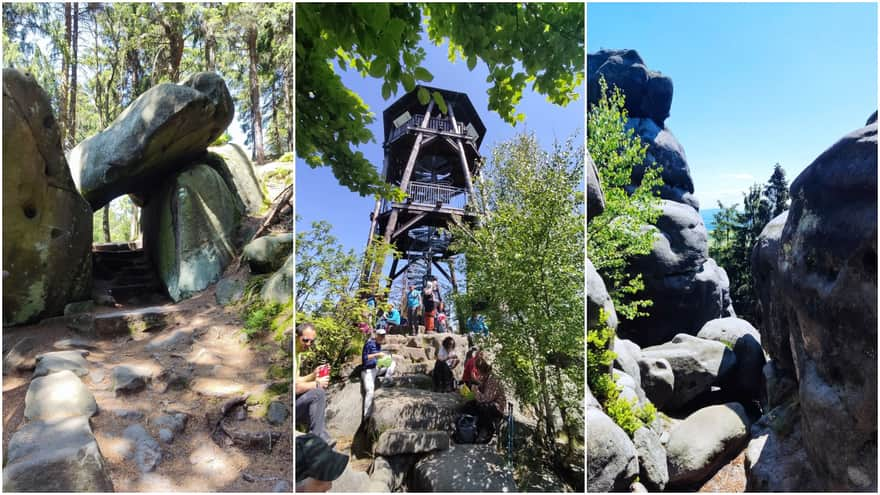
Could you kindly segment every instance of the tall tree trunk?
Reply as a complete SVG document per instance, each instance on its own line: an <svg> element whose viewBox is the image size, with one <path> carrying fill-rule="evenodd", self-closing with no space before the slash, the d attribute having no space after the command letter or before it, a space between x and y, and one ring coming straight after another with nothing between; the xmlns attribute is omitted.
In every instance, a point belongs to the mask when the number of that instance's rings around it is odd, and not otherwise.
<svg viewBox="0 0 880 495"><path fill-rule="evenodd" d="M292 89L293 83L292 71L288 71L283 85L287 123L286 127L287 133L286 145L287 147L286 151L293 152L294 150L293 144L294 142L294 122L293 99L293 93Z"/></svg>
<svg viewBox="0 0 880 495"><path fill-rule="evenodd" d="M103 228L104 242L111 243L110 226L110 204L108 203L103 209Z"/></svg>
<svg viewBox="0 0 880 495"><path fill-rule="evenodd" d="M70 3L64 3L63 5L65 24L64 47L62 57L62 78L60 86L58 122L62 147L67 143L66 133L68 120L67 115L68 94L69 82L69 58L72 23Z"/></svg>
<svg viewBox="0 0 880 495"><path fill-rule="evenodd" d="M79 16L78 3L74 2L72 5L73 13L73 25L71 41L72 52L71 75L71 81L69 95L68 118L68 122L66 134L69 148L73 148L76 144L76 119L77 87L78 46L78 20Z"/></svg>
<svg viewBox="0 0 880 495"><path fill-rule="evenodd" d="M255 25L247 28L246 34L249 59L249 89L251 106L252 124L253 143L254 149L253 155L254 161L258 164L266 163L263 142L262 119L260 100L260 90L258 72L257 33L257 28Z"/></svg>
<svg viewBox="0 0 880 495"><path fill-rule="evenodd" d="M279 112L280 102L277 101L277 88L276 90L277 79L275 85L274 83L271 94L272 110L272 114L274 133L274 141L273 149L277 156L281 155L284 146L280 131L280 125L278 116ZM281 79L283 85L283 78L282 80Z"/></svg>
<svg viewBox="0 0 880 495"><path fill-rule="evenodd" d="M129 237L131 241L136 241L140 235L139 222L139 213L140 209L132 201L131 206L131 214L130 233Z"/></svg>

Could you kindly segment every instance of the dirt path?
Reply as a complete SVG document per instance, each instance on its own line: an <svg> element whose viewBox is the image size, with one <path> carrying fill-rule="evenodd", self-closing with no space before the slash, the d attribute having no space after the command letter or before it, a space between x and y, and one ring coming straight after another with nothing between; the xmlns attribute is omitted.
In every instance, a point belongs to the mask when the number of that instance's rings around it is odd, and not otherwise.
<svg viewBox="0 0 880 495"><path fill-rule="evenodd" d="M177 322L158 333L96 341L88 359L90 373L82 379L96 398L100 412L92 419L93 431L106 461L116 491L202 491L269 492L282 480L292 481L291 415L280 425L273 426L261 417L254 417L257 407L249 407L247 418L235 423L235 428L248 431L277 432L281 437L275 444L244 448L215 444L211 436L222 402L249 392L253 397L265 391L267 386L276 382L290 382L290 378L273 379L266 376L270 365L289 366L289 361L276 342L268 340L245 343L240 339L242 323L237 311L216 305L212 289L176 305L165 304L178 310ZM169 444L161 443L163 459L154 472L142 474L135 463L121 455L128 442L122 435L128 425L139 423L158 441L158 428L150 422L166 412L182 412L189 416L186 429ZM132 395L116 396L112 389L111 369L120 364L137 365L155 370L155 376L170 372L188 376L188 385L163 391L165 383L155 379L147 389ZM5 375L3 385L3 406L4 450L11 435L20 425L30 373ZM54 350L53 343L61 339L81 336L59 324L19 327L3 332L4 347L8 348L25 335L36 339L36 353ZM145 346L178 330L192 333L193 344L151 351ZM274 397L293 411L290 392Z"/></svg>

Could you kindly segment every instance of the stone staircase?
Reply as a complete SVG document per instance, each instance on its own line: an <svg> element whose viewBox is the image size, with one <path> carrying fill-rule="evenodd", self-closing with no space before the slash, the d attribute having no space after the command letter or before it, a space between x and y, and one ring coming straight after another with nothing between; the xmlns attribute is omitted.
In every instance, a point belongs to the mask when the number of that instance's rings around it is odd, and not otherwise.
<svg viewBox="0 0 880 495"><path fill-rule="evenodd" d="M96 290L108 293L118 302L129 301L135 298L140 300L147 296L165 296L165 289L143 248L134 243L109 243L93 245L93 262Z"/></svg>

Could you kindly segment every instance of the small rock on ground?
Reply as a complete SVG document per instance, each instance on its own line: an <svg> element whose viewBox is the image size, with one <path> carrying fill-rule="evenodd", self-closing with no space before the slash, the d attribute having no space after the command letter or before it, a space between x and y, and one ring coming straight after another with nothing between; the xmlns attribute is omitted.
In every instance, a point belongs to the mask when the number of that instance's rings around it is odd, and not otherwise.
<svg viewBox="0 0 880 495"><path fill-rule="evenodd" d="M266 418L269 423L273 425L282 425L289 415L289 410L286 405L278 401L272 401L269 405Z"/></svg>
<svg viewBox="0 0 880 495"><path fill-rule="evenodd" d="M88 351L80 350L69 350L67 351L58 351L41 354L36 357L36 367L33 376L38 377L44 376L61 371L68 370L74 373L78 376L85 376L87 373L88 363L83 357L89 354Z"/></svg>
<svg viewBox="0 0 880 495"><path fill-rule="evenodd" d="M14 344L3 359L3 375L7 374L13 371L26 371L33 370L36 365L33 353L34 349L34 340L30 337L25 337Z"/></svg>
<svg viewBox="0 0 880 495"><path fill-rule="evenodd" d="M131 442L131 445L126 448L124 452L126 458L133 459L141 472L145 473L154 471L162 459L162 452L159 444L146 430L141 424L134 424L127 427L123 433L123 437Z"/></svg>
<svg viewBox="0 0 880 495"><path fill-rule="evenodd" d="M112 373L112 389L117 395L135 393L143 390L152 379L152 372L146 368L135 366L121 365L113 368Z"/></svg>
<svg viewBox="0 0 880 495"><path fill-rule="evenodd" d="M97 411L97 404L93 395L73 372L65 370L32 380L25 397L25 418L32 421L54 419L75 416L93 416Z"/></svg>

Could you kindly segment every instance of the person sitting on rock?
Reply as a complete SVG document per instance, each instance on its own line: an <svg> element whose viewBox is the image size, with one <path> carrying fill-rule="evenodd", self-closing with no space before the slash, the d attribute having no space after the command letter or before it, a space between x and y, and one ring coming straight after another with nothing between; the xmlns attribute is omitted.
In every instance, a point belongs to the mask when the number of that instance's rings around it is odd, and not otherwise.
<svg viewBox="0 0 880 495"><path fill-rule="evenodd" d="M491 366L480 353L476 359L475 366L481 380L479 386L472 390L475 398L463 406L462 413L476 416L478 432L476 443L488 443L495 433L495 425L504 415L507 401L503 385L493 372Z"/></svg>
<svg viewBox="0 0 880 495"><path fill-rule="evenodd" d="M418 323L419 311L421 304L421 292L411 284L409 286L409 291L407 294L407 309L408 321L411 335L416 335L418 332Z"/></svg>
<svg viewBox="0 0 880 495"><path fill-rule="evenodd" d="M473 310L471 316L467 319L465 327L468 333L468 339L471 344L478 336L484 336L488 335L488 329L483 316L479 314L476 310Z"/></svg>
<svg viewBox="0 0 880 495"><path fill-rule="evenodd" d="M452 371L459 363L459 359L455 351L455 341L451 336L444 339L438 352L432 375L434 391L441 392L450 392L455 390L454 378Z"/></svg>
<svg viewBox="0 0 880 495"><path fill-rule="evenodd" d="M296 481L295 492L326 492L331 489L334 481L342 475L349 461L348 456L335 451L319 437L309 434L296 436Z"/></svg>
<svg viewBox="0 0 880 495"><path fill-rule="evenodd" d="M476 360L482 356L477 347L471 347L466 355L462 378L462 382L470 388L479 385L480 379L479 374L476 370Z"/></svg>
<svg viewBox="0 0 880 495"><path fill-rule="evenodd" d="M300 364L303 354L309 351L316 338L316 331L312 323L303 323L296 327L295 366L295 374L296 418L297 424L308 424L309 432L318 436L326 442L335 444L325 427L326 394L325 389L329 382L329 376L319 377L317 367L309 374L304 376L300 375Z"/></svg>
<svg viewBox="0 0 880 495"><path fill-rule="evenodd" d="M401 322L401 315L399 311L394 303L392 303L391 307L386 316L387 326L388 329L391 330L398 326L400 326Z"/></svg>
<svg viewBox="0 0 880 495"><path fill-rule="evenodd" d="M393 386L393 374L397 363L392 358L386 367L379 365L379 360L383 358L390 357L386 353L382 352L381 347L385 340L386 331L383 327L375 330L375 336L370 338L365 342L362 353L362 364L361 379L364 390L363 418L368 418L372 412L372 405L376 379L383 375L382 386Z"/></svg>

